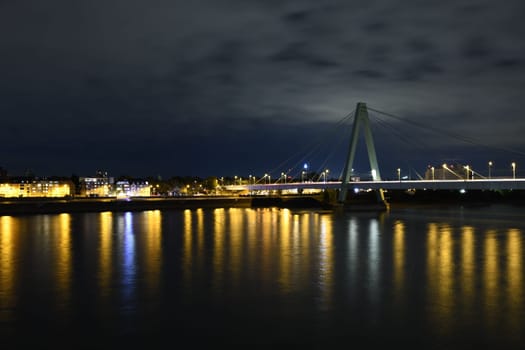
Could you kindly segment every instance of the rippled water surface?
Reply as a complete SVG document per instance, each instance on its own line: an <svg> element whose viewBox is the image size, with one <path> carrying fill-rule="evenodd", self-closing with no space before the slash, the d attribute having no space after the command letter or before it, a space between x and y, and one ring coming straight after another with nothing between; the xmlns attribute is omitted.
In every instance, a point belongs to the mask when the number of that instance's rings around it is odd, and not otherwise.
<svg viewBox="0 0 525 350"><path fill-rule="evenodd" d="M345 213L326 211L293 211L285 209L221 209L15 216L0 216L0 344L12 346L34 345L58 348L98 348L122 345L138 345L148 348L180 347L184 344L205 345L241 345L245 348L293 345L309 348L345 347L380 348L407 345L435 349L496 347L517 349L525 346L525 239L525 215L522 207L488 206L479 208L395 209L382 213Z"/></svg>

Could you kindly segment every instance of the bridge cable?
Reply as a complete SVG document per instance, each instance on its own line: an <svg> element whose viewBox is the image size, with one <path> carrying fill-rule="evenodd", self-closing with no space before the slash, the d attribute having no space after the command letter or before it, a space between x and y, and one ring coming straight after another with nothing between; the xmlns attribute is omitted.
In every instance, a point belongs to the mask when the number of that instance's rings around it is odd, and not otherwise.
<svg viewBox="0 0 525 350"><path fill-rule="evenodd" d="M389 147L391 151L394 151L397 157L407 163L407 168L410 176L413 171L419 179L424 179L422 177L411 163L409 158L407 162L406 156L415 149L424 150L429 147L428 138L422 137L416 140L413 135L407 136L407 130L399 131L395 124L391 122L387 119L381 118L374 113L369 113L370 119L374 123L371 123L371 128L374 128L374 134L378 135L378 131L385 130L386 137L380 136L381 139L391 138L395 141L401 141L402 144L400 148L393 147ZM401 148L403 144L408 146L404 152ZM394 159L390 158L390 162Z"/></svg>
<svg viewBox="0 0 525 350"><path fill-rule="evenodd" d="M335 125L330 125L330 127L325 130L325 133L321 133L317 141L311 148L307 153L305 148L293 154L284 160L270 171L274 173L277 169L281 169L293 159L302 154L303 156L288 169L287 174L292 172L294 170L309 157L318 152L322 145L325 144L327 139L332 138L334 129L336 130L341 128L341 125L343 125L349 120L353 117L353 111L346 115L341 119L337 121ZM300 169L298 175L300 176L301 172Z"/></svg>
<svg viewBox="0 0 525 350"><path fill-rule="evenodd" d="M426 125L407 119L385 112L369 107L368 109L375 112L392 118L412 125L421 128L425 130L431 130L437 133L451 137L466 143L487 148L491 148L497 150L508 152L520 155L525 156L525 152L505 147L492 146L484 144L472 138L466 137L459 134L438 128Z"/></svg>

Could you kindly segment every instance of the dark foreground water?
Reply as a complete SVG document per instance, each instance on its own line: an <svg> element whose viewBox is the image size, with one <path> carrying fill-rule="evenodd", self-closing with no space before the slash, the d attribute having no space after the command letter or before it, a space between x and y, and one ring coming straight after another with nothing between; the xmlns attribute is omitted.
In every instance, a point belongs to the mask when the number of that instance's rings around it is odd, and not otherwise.
<svg viewBox="0 0 525 350"><path fill-rule="evenodd" d="M327 211L292 211L284 209L221 209L15 216L0 216L0 344L4 350L31 346L35 348L119 348L133 345L144 349L234 345L244 348L277 348L298 345L302 348L396 348L400 345L414 345L417 349L519 348L525 345L525 212L522 208L492 206L479 208L396 209L383 213L339 213Z"/></svg>

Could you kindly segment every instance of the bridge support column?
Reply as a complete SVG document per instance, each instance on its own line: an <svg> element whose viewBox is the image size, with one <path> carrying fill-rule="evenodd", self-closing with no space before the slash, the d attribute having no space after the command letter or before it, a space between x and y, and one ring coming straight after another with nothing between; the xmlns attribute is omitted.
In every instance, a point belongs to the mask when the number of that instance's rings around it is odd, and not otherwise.
<svg viewBox="0 0 525 350"><path fill-rule="evenodd" d="M342 177L341 188L339 193L338 200L340 203L344 203L347 197L348 189L353 167L353 163L355 156L360 129L363 128L364 134L373 181L381 180L374 143L370 126L366 104L362 102L357 103L354 115L354 122L351 137L348 155L343 172ZM383 190L379 188L378 193L378 201L385 202Z"/></svg>

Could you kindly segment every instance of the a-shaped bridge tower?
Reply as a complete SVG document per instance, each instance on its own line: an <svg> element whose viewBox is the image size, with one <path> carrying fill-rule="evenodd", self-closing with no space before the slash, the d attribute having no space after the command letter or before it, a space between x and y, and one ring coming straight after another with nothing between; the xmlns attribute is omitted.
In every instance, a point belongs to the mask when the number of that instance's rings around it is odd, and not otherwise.
<svg viewBox="0 0 525 350"><path fill-rule="evenodd" d="M359 133L361 129L363 130L366 144L371 171L373 181L381 181L380 171L377 160L376 152L375 148L369 120L367 107L364 102L357 103L354 115L354 121L349 148L348 156L345 165L342 176L341 188L339 193L338 200L339 203L344 203L347 198L349 183L352 174L353 164L359 138ZM378 189L378 201L385 202L384 198L383 189Z"/></svg>

